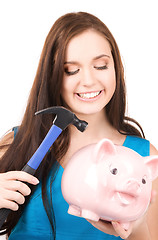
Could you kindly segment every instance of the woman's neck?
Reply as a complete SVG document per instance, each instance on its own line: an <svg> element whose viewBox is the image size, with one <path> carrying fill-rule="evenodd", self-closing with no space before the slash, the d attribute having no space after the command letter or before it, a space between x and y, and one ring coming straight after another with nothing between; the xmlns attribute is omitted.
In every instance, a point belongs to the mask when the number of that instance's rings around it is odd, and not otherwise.
<svg viewBox="0 0 158 240"><path fill-rule="evenodd" d="M88 126L86 130L82 133L78 131L75 130L77 129L73 126L70 127L71 137L71 141L75 141L75 139L79 142L83 142L83 141L88 144L97 142L103 138L107 138L111 140L116 144L121 143L120 136L121 138L121 135L110 123L106 115L105 111L104 111L99 112L99 113L91 115L86 115L82 116L77 115L79 118L88 122Z"/></svg>

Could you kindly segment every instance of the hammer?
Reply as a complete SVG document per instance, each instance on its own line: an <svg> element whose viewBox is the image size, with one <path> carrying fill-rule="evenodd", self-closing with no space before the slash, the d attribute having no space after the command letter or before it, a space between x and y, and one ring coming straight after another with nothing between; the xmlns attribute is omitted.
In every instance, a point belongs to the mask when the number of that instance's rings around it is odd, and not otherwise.
<svg viewBox="0 0 158 240"><path fill-rule="evenodd" d="M35 115L42 114L56 114L53 124L42 142L33 155L27 163L23 168L22 171L26 172L32 175L34 175L37 169L48 151L57 138L65 128L66 128L71 124L73 124L79 131L83 132L86 128L88 124L87 122L82 120L78 119L76 115L67 109L63 107L59 107L55 106L56 107L52 107L45 109L41 110L35 113ZM11 210L9 209L4 208L0 209L0 230L7 217Z"/></svg>

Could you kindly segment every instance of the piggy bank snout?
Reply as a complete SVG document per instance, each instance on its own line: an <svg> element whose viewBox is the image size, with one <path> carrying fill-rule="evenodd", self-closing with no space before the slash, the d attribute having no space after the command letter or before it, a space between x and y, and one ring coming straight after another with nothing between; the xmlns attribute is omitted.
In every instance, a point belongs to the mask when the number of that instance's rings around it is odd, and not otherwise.
<svg viewBox="0 0 158 240"><path fill-rule="evenodd" d="M137 196L139 195L141 191L141 187L138 181L134 180L135 179L131 179L129 180L125 183L123 189L124 187L124 191L130 194Z"/></svg>

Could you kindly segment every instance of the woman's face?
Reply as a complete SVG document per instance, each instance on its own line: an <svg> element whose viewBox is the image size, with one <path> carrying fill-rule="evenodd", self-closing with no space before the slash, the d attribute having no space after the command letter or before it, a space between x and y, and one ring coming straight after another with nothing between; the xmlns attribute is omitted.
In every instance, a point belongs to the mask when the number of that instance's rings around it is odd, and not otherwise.
<svg viewBox="0 0 158 240"><path fill-rule="evenodd" d="M65 70L64 75L61 93L62 97L65 102L74 113L79 114L94 114L101 111L108 103L111 99L115 91L116 85L115 71L113 58L111 52L110 46L108 42L101 34L96 31L92 30L88 30L84 32L71 39L67 47L66 52L64 67Z"/></svg>

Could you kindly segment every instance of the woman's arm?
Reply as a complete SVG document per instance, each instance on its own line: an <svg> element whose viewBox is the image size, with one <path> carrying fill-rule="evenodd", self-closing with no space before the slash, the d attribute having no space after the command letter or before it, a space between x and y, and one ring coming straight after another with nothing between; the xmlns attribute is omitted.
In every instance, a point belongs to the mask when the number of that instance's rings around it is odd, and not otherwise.
<svg viewBox="0 0 158 240"><path fill-rule="evenodd" d="M152 203L149 208L147 215L147 222L149 229L151 237L152 240L157 240L158 238L158 178L155 178L157 179L153 181L153 190L156 194L153 201L152 202ZM150 155L158 155L158 152L156 148L151 144L150 149Z"/></svg>

